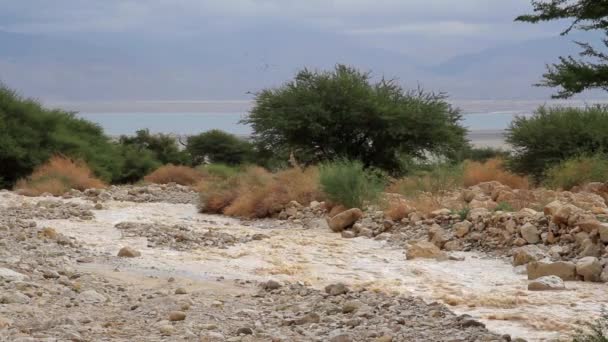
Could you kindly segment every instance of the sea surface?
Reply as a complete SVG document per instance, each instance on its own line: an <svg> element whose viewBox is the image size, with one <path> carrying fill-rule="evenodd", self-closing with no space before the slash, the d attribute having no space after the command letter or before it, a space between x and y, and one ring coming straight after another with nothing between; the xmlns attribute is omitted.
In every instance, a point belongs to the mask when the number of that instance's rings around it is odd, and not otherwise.
<svg viewBox="0 0 608 342"><path fill-rule="evenodd" d="M248 136L251 132L251 128L240 122L246 115L251 103L243 101L226 102L218 101L191 101L187 102L156 102L97 104L75 104L60 106L66 109L77 111L78 116L100 124L109 135L114 136L133 134L137 130L146 128L155 133L167 133L181 136L196 134L213 129L218 129L242 136ZM534 101L480 100L478 101L453 101L453 105L461 109L463 116L462 125L469 129L469 138L475 145L499 147L504 145L503 133L516 116L531 116L538 106L573 106L580 107L591 104L608 102L600 100L586 101L581 100L559 101L538 100Z"/></svg>

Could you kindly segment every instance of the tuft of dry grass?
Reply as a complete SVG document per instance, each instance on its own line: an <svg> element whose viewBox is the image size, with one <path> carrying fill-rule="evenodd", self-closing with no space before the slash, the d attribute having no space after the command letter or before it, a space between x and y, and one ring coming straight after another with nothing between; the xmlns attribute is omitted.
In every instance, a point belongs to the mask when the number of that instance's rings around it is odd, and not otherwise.
<svg viewBox="0 0 608 342"><path fill-rule="evenodd" d="M296 201L304 205L321 198L318 182L318 170L314 168L301 169L296 167L273 174L260 167L250 167L236 175L221 177L213 177L203 180L198 188L201 193L201 211L209 213L221 213L232 216L251 218L259 218L268 217L278 213L282 210L292 201Z"/></svg>
<svg viewBox="0 0 608 342"><path fill-rule="evenodd" d="M56 196L60 196L72 189L76 189L82 191L91 188L104 188L105 184L100 180L95 177L89 167L82 161L77 161L61 156L54 156L44 164L36 168L30 176L17 182L15 189L27 196L38 196L44 193L50 193Z"/></svg>
<svg viewBox="0 0 608 342"><path fill-rule="evenodd" d="M144 181L150 183L162 184L175 183L182 185L194 185L201 181L203 177L201 173L193 168L179 165L167 164L157 169L148 175L144 177Z"/></svg>
<svg viewBox="0 0 608 342"><path fill-rule="evenodd" d="M502 159L495 158L482 163L467 161L464 166L464 177L463 182L465 187L476 185L483 182L496 181L515 189L529 189L529 183L528 179L510 172L504 169L504 163Z"/></svg>

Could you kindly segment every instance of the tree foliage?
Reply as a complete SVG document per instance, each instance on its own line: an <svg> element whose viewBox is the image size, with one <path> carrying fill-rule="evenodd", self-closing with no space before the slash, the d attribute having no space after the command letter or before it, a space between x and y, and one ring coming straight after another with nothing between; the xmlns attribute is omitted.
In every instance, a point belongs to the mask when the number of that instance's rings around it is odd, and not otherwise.
<svg viewBox="0 0 608 342"><path fill-rule="evenodd" d="M547 66L547 71L543 76L540 86L557 87L562 87L554 97L558 98L568 98L585 90L596 88L608 90L608 55L588 43L582 42L576 42L582 49L581 55L582 59L577 59L571 56L565 57L560 57L560 62ZM608 0L533 0L532 4L534 9L534 14L520 16L515 20L533 23L556 20L570 20L571 24L561 34L565 35L576 29L586 31L600 30L608 36ZM602 40L604 47L608 47L608 37Z"/></svg>
<svg viewBox="0 0 608 342"><path fill-rule="evenodd" d="M197 165L205 162L220 163L231 165L238 165L250 161L253 153L253 149L251 144L245 140L220 130L211 130L194 136L190 136L187 140L186 150L190 155L193 164Z"/></svg>
<svg viewBox="0 0 608 342"><path fill-rule="evenodd" d="M120 137L120 143L124 145L129 145L140 151L146 150L150 151L159 162L163 164L188 164L188 158L186 154L180 150L177 142L175 138L167 134L151 134L148 129L141 129L143 130L138 130L134 136L126 136L124 135Z"/></svg>
<svg viewBox="0 0 608 342"><path fill-rule="evenodd" d="M546 170L564 160L584 155L608 154L608 108L599 106L593 106L582 109L574 108L553 108L541 107L530 117L517 117L511 124L506 134L507 142L513 146L514 152L510 162L511 168L520 173L529 173L540 179Z"/></svg>
<svg viewBox="0 0 608 342"><path fill-rule="evenodd" d="M0 187L11 187L17 179L27 176L38 166L47 161L52 155L59 154L86 161L98 176L107 181L111 180L121 172L120 164L117 160L117 147L103 134L103 130L97 125L82 119L77 118L74 114L59 110L51 110L43 108L38 102L22 98L13 91L0 85Z"/></svg>
<svg viewBox="0 0 608 342"><path fill-rule="evenodd" d="M420 89L413 91L405 91L393 80L383 79L376 83L372 83L370 74L342 65L337 65L333 71L318 72L305 69L297 73L293 80L278 88L264 90L256 95L254 107L243 122L252 126L254 140L263 150L270 151L286 159L292 152L298 161L308 163L343 158L362 161L366 167L372 166L393 172L401 171L403 167L400 161L409 158L425 159L431 154L453 157L466 145L465 130L459 123L461 114L446 102L444 94L428 93Z"/></svg>

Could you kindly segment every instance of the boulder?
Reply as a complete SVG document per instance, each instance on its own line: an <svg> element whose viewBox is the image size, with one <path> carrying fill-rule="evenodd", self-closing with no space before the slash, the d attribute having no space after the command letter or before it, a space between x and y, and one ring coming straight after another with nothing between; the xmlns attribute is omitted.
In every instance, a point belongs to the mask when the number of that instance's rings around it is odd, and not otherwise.
<svg viewBox="0 0 608 342"><path fill-rule="evenodd" d="M468 234L472 226L472 223L467 220L464 221L456 223L453 225L454 233L457 237L462 238Z"/></svg>
<svg viewBox="0 0 608 342"><path fill-rule="evenodd" d="M568 224L571 217L582 212L583 211L579 208L575 206L570 204L566 204L566 205L561 206L553 216L553 222L557 224Z"/></svg>
<svg viewBox="0 0 608 342"><path fill-rule="evenodd" d="M537 227L534 225L530 223L525 223L520 229L520 233L523 239L530 244L535 244L540 242L540 235Z"/></svg>
<svg viewBox="0 0 608 342"><path fill-rule="evenodd" d="M141 253L138 251L130 247L124 247L120 249L117 255L119 257L124 257L131 258L141 256Z"/></svg>
<svg viewBox="0 0 608 342"><path fill-rule="evenodd" d="M491 212L488 209L484 208L474 208L476 209L471 209L468 214L468 219L474 222L482 218L491 216Z"/></svg>
<svg viewBox="0 0 608 342"><path fill-rule="evenodd" d="M574 263L565 261L551 262L534 261L527 264L527 272L529 280L533 280L541 277L546 276L554 275L559 277L564 280L577 280L576 266Z"/></svg>
<svg viewBox="0 0 608 342"><path fill-rule="evenodd" d="M605 243L608 243L608 224L604 223L602 223L599 228L598 233L599 231L600 240Z"/></svg>
<svg viewBox="0 0 608 342"><path fill-rule="evenodd" d="M448 209L445 208L437 210L431 212L429 215L432 218L440 216L449 216L451 213L452 212Z"/></svg>
<svg viewBox="0 0 608 342"><path fill-rule="evenodd" d="M168 317L169 321L181 321L185 320L186 316L186 315L184 312L180 311L174 311L170 312Z"/></svg>
<svg viewBox="0 0 608 342"><path fill-rule="evenodd" d="M442 260L447 260L447 255L438 248L434 243L427 241L419 241L414 243L408 244L406 252L406 258L409 260L417 258L428 258Z"/></svg>
<svg viewBox="0 0 608 342"><path fill-rule="evenodd" d="M332 296L336 296L348 293L350 291L348 287L345 284L341 283L337 283L335 284L331 284L326 286L325 288L325 292L330 295Z"/></svg>
<svg viewBox="0 0 608 342"><path fill-rule="evenodd" d="M601 278L602 268L600 261L595 257L584 257L579 260L576 265L576 273L580 276L586 281L600 282Z"/></svg>
<svg viewBox="0 0 608 342"><path fill-rule="evenodd" d="M512 249L513 259L513 266L525 265L530 262L539 261L547 257L547 254L540 248L536 245L528 245L520 247Z"/></svg>
<svg viewBox="0 0 608 342"><path fill-rule="evenodd" d="M328 220L328 224L331 230L335 232L340 232L347 228L351 226L363 216L363 212L357 208L353 208L348 210L344 211L329 219Z"/></svg>
<svg viewBox="0 0 608 342"><path fill-rule="evenodd" d="M587 219L577 222L576 226L579 226L581 230L587 233L591 233L595 230L599 230L602 225L603 224L596 219L592 218L587 218Z"/></svg>
<svg viewBox="0 0 608 342"><path fill-rule="evenodd" d="M533 291L548 291L565 290L565 286L564 282L560 277L556 276L544 276L531 281L528 285L528 290Z"/></svg>
<svg viewBox="0 0 608 342"><path fill-rule="evenodd" d="M551 216L555 215L558 211L563 205L561 202L556 200L548 204L544 207L544 214L547 215Z"/></svg>
<svg viewBox="0 0 608 342"><path fill-rule="evenodd" d="M428 234L429 234L429 241L436 245L437 247L442 248L443 246L448 240L446 237L446 233L444 229L440 226L436 224L434 224L434 225L430 227Z"/></svg>
<svg viewBox="0 0 608 342"><path fill-rule="evenodd" d="M7 268L0 268L0 280L5 281L23 281L27 279L29 277L25 275L20 273L19 273Z"/></svg>

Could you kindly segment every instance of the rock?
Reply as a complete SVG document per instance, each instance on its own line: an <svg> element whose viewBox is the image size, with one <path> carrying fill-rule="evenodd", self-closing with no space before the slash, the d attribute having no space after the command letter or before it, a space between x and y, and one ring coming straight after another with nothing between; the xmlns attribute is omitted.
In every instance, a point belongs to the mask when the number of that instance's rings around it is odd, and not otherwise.
<svg viewBox="0 0 608 342"><path fill-rule="evenodd" d="M348 313L352 313L356 311L360 308L361 304L360 302L356 301L347 301L342 307L342 312L346 314Z"/></svg>
<svg viewBox="0 0 608 342"><path fill-rule="evenodd" d="M345 294L349 292L349 288L345 285L342 283L339 283L335 284L331 284L326 286L325 288L325 292L332 296L335 296Z"/></svg>
<svg viewBox="0 0 608 342"><path fill-rule="evenodd" d="M581 243L581 252L579 253L579 257L598 257L601 255L602 251L602 247L600 244L594 243L592 239L588 238Z"/></svg>
<svg viewBox="0 0 608 342"><path fill-rule="evenodd" d="M599 230L602 225L603 224L596 219L594 218L587 218L587 219L577 222L576 225L580 227L581 230L587 233L591 233L595 230Z"/></svg>
<svg viewBox="0 0 608 342"><path fill-rule="evenodd" d="M454 233L457 237L462 238L468 234L472 226L472 223L466 220L465 221L459 222L453 225Z"/></svg>
<svg viewBox="0 0 608 342"><path fill-rule="evenodd" d="M512 250L513 258L513 266L525 265L530 262L539 261L547 257L546 253L540 248L536 245L528 245L520 247L515 248Z"/></svg>
<svg viewBox="0 0 608 342"><path fill-rule="evenodd" d="M355 238L356 236L355 232L354 232L350 230L344 230L346 231L342 231L341 235L343 239L344 238L348 239Z"/></svg>
<svg viewBox="0 0 608 342"><path fill-rule="evenodd" d="M46 279L56 279L60 278L60 276L58 272L53 270L45 270L41 273L43 273L43 277Z"/></svg>
<svg viewBox="0 0 608 342"><path fill-rule="evenodd" d="M460 251L463 249L463 245L461 241L459 240L453 240L445 243L446 244L442 247L447 251Z"/></svg>
<svg viewBox="0 0 608 342"><path fill-rule="evenodd" d="M481 218L487 217L491 215L491 213L488 209L484 208L475 208L470 210L467 216L470 221L475 222Z"/></svg>
<svg viewBox="0 0 608 342"><path fill-rule="evenodd" d="M374 342L391 342L393 341L393 337L389 335L384 335L375 339Z"/></svg>
<svg viewBox="0 0 608 342"><path fill-rule="evenodd" d="M187 292L185 288L180 288L182 287L178 288L177 288L174 293L178 295L182 295L187 294Z"/></svg>
<svg viewBox="0 0 608 342"><path fill-rule="evenodd" d="M253 330L249 327L242 327L237 330L237 335L251 335L253 334Z"/></svg>
<svg viewBox="0 0 608 342"><path fill-rule="evenodd" d="M10 292L4 293L0 298L0 303L3 304L28 304L30 301L30 297L18 291L12 291Z"/></svg>
<svg viewBox="0 0 608 342"><path fill-rule="evenodd" d="M166 325L162 325L159 329L159 330L161 334L166 336L171 335L175 332L175 328L171 325L167 324Z"/></svg>
<svg viewBox="0 0 608 342"><path fill-rule="evenodd" d="M347 334L341 334L339 335L334 336L328 340L330 341L328 342L352 342L353 340L351 336Z"/></svg>
<svg viewBox="0 0 608 342"><path fill-rule="evenodd" d="M130 258L142 256L140 255L142 254L138 251L130 247L124 247L120 249L117 255L119 257L125 257Z"/></svg>
<svg viewBox="0 0 608 342"><path fill-rule="evenodd" d="M185 320L186 316L186 315L184 312L180 311L174 311L170 312L168 317L169 321L181 321Z"/></svg>
<svg viewBox="0 0 608 342"><path fill-rule="evenodd" d="M564 280L576 280L576 266L574 263L565 261L551 262L534 261L527 264L527 272L529 280L533 280L541 277L546 276L554 275L559 277Z"/></svg>
<svg viewBox="0 0 608 342"><path fill-rule="evenodd" d="M431 212L429 216L432 218L434 218L440 216L448 216L451 214L451 210L446 208L444 208L442 209L436 210Z"/></svg>
<svg viewBox="0 0 608 342"><path fill-rule="evenodd" d="M582 276L585 281L599 282L601 279L602 267L600 262L597 258L593 257L584 257L579 260L576 265L576 273L580 276Z"/></svg>
<svg viewBox="0 0 608 342"><path fill-rule="evenodd" d="M599 231L600 240L605 243L608 243L608 224L604 223L602 223L599 228L598 233Z"/></svg>
<svg viewBox="0 0 608 342"><path fill-rule="evenodd" d="M533 291L546 291L565 290L565 285L563 280L560 277L552 275L554 276L544 276L536 279L532 281L528 284L528 290Z"/></svg>
<svg viewBox="0 0 608 342"><path fill-rule="evenodd" d="M335 232L340 232L347 228L351 226L358 220L363 216L363 212L357 208L353 208L342 212L333 217L328 220L328 224L331 230Z"/></svg>
<svg viewBox="0 0 608 342"><path fill-rule="evenodd" d="M438 248L434 243L426 241L419 241L408 245L406 251L406 259L410 260L417 258L429 258L441 260L447 260L447 255Z"/></svg>
<svg viewBox="0 0 608 342"><path fill-rule="evenodd" d="M267 291L270 291L278 289L282 286L280 283L274 280L268 280L268 281L260 283L260 287Z"/></svg>
<svg viewBox="0 0 608 342"><path fill-rule="evenodd" d="M556 214L557 212L563 205L560 201L553 201L545 206L543 212L544 210L544 214L547 215L552 216Z"/></svg>
<svg viewBox="0 0 608 342"><path fill-rule="evenodd" d="M431 226L428 232L429 236L429 241L436 245L438 248L442 248L443 246L447 241L446 234L447 236L447 234L444 229L440 226L436 224L432 225L434 226Z"/></svg>
<svg viewBox="0 0 608 342"><path fill-rule="evenodd" d="M78 295L78 299L82 301L83 302L91 304L96 303L102 303L106 301L107 300L105 296L101 294L100 294L94 290L88 290L83 292Z"/></svg>
<svg viewBox="0 0 608 342"><path fill-rule="evenodd" d="M520 229L520 235L521 233L523 239L530 244L535 244L540 242L540 235L538 230L537 227L530 223L525 223Z"/></svg>
<svg viewBox="0 0 608 342"><path fill-rule="evenodd" d="M49 239L54 240L56 239L58 235L54 228L46 227L39 232L39 236L44 237Z"/></svg>
<svg viewBox="0 0 608 342"><path fill-rule="evenodd" d="M0 268L0 280L5 281L23 281L27 279L29 277L25 275L20 273L19 273L7 268Z"/></svg>
<svg viewBox="0 0 608 342"><path fill-rule="evenodd" d="M575 206L570 204L566 204L566 205L561 206L553 216L553 222L557 224L568 224L570 217L582 211L581 209Z"/></svg>
<svg viewBox="0 0 608 342"><path fill-rule="evenodd" d="M301 325L315 323L319 323L320 321L320 317L317 313L311 312L304 316L295 320L294 321L295 325Z"/></svg>

